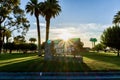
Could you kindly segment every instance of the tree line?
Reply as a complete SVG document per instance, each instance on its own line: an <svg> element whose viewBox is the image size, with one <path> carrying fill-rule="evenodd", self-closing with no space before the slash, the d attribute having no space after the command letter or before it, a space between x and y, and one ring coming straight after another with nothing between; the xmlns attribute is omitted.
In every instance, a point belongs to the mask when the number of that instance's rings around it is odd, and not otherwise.
<svg viewBox="0 0 120 80"><path fill-rule="evenodd" d="M27 53L28 51L32 52L36 52L37 48L37 45L33 43L23 43L17 44L13 42L12 43L8 42L8 43L3 44L4 53L9 53L10 53L11 55L12 51L18 52ZM9 51L10 52L8 52L8 51Z"/></svg>
<svg viewBox="0 0 120 80"><path fill-rule="evenodd" d="M8 42L8 40L11 36L11 34L12 32L17 30L17 31L23 35L25 35L28 30L28 29L30 26L29 22L26 17L25 15L25 11L19 7L20 3L20 0L0 0L0 52L1 54L1 50L3 46L5 40L4 40L6 36L6 42Z"/></svg>
<svg viewBox="0 0 120 80"><path fill-rule="evenodd" d="M4 32L9 31L9 34L16 30L21 33L24 37L25 35L28 30L30 26L29 22L25 16L25 12L30 13L30 15L34 15L36 19L37 26L38 42L38 54L40 57L41 53L41 41L40 28L40 24L39 17L40 15L44 17L46 21L46 41L45 41L46 43L49 38L50 20L53 17L54 18L59 15L59 12L61 12L61 7L58 3L60 2L57 0L45 0L42 2L38 2L38 0L31 0L26 4L25 9L25 10L26 11L22 10L19 6L20 4L20 0L1 0L0 3L0 54L4 43L4 39L5 39L4 37L6 37L7 40L5 41L8 42L8 38L12 35L6 36L2 33L6 33Z"/></svg>
<svg viewBox="0 0 120 80"><path fill-rule="evenodd" d="M119 18L120 14L120 11L118 11L116 15L114 17L113 21L113 25L104 30L101 36L101 40L99 44L95 45L94 49L98 51L101 50L106 50L107 47L112 48L112 49L117 51L117 56L119 56L120 54L119 55L120 49L120 16Z"/></svg>

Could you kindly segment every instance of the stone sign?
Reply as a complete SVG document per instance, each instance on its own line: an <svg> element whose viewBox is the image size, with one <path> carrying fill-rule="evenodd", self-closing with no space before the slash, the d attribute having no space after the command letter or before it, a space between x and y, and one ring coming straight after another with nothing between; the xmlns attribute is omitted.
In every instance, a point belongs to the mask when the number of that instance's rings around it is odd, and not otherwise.
<svg viewBox="0 0 120 80"><path fill-rule="evenodd" d="M74 38L69 40L71 43L72 44L67 44L69 43L62 41L64 40L56 40L52 41L48 40L48 41L45 45L45 60L52 60L53 56L55 55L59 55L70 54L74 55L75 58L76 54L80 52L79 49L80 49L79 46L80 39L78 38ZM62 43L64 44L59 44Z"/></svg>

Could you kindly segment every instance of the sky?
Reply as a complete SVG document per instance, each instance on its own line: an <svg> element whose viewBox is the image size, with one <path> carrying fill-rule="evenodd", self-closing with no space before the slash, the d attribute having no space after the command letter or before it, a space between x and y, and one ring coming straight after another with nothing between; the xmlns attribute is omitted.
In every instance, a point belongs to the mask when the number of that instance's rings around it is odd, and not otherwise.
<svg viewBox="0 0 120 80"><path fill-rule="evenodd" d="M62 11L59 16L56 16L56 18L52 18L51 20L50 29L50 40L53 40L61 38L60 36L67 36L64 34L70 34L69 38L80 38L83 43L84 43L84 47L91 47L92 45L90 41L89 42L90 38L97 38L98 41L96 42L99 43L100 41L100 37L105 29L113 25L112 22L114 16L119 10L120 12L120 0L59 0L59 3L61 7ZM29 38L33 37L37 39L37 34L36 21L35 17L30 15L31 14L26 14L27 17L30 22L30 28L26 35L26 38L28 42ZM41 16L38 18L40 19L41 33L41 37L42 41L45 41L45 19ZM25 6L29 0L21 0L21 8L25 9ZM40 2L45 0L38 0Z"/></svg>

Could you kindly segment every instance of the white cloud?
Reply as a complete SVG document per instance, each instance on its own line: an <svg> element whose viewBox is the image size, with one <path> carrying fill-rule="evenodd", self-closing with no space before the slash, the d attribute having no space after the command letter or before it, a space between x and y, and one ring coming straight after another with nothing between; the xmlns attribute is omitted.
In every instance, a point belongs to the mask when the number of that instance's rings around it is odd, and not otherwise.
<svg viewBox="0 0 120 80"><path fill-rule="evenodd" d="M40 23L40 27L41 26L45 27L47 25L44 23Z"/></svg>
<svg viewBox="0 0 120 80"><path fill-rule="evenodd" d="M111 25L104 25L92 23L88 23L90 24L71 24L73 25L69 24L67 24L55 25L59 27L51 27L50 30L50 39L54 40L55 39L59 38L59 37L61 34L62 33L66 32L71 34L72 37L77 37L81 38L81 41L84 42L84 46L92 47L91 46L91 42L88 40L92 37L94 37L98 39L98 43L100 41L100 37L102 33L104 30L105 29ZM27 34L27 39L31 37L33 37L37 38L37 30L35 29L30 29L28 33ZM41 34L42 38L41 38L43 42L45 39L45 28L41 30ZM43 26L45 25L43 24L42 24Z"/></svg>
<svg viewBox="0 0 120 80"><path fill-rule="evenodd" d="M80 37L81 39L81 41L83 41L85 46L90 46L91 48L91 42L88 40L92 37L94 37L98 39L98 43L100 41L100 37L102 33L104 30L105 29L111 25L104 25L92 23L88 23L90 24L59 24L59 27L55 28L52 28L51 31L52 34L51 39L53 35L57 35L55 36L59 35L64 32L68 32L72 34L72 37Z"/></svg>
<svg viewBox="0 0 120 80"><path fill-rule="evenodd" d="M37 30L38 29L31 29L27 32L26 36L26 40L29 41L29 38L34 38L38 39L37 35L38 37L37 33L38 35ZM41 30L41 34L40 32L41 36L42 43L45 39L45 30Z"/></svg>
<svg viewBox="0 0 120 80"><path fill-rule="evenodd" d="M41 28L42 27L45 27L47 25L44 23L40 23ZM35 23L32 24L37 25L36 21Z"/></svg>
<svg viewBox="0 0 120 80"><path fill-rule="evenodd" d="M29 41L29 38L36 38L37 40L37 30L35 29L31 29L27 32L26 37L27 41Z"/></svg>

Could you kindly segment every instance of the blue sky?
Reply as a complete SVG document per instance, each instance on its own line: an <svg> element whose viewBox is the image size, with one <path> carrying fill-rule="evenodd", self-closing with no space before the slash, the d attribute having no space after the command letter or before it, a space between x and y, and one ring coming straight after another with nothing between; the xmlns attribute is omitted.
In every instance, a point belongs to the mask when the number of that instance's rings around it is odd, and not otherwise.
<svg viewBox="0 0 120 80"><path fill-rule="evenodd" d="M88 40L92 37L94 37L98 39L98 43L100 40L100 36L104 30L105 29L110 26L112 25L113 16L120 10L120 0L59 0L59 3L62 9L62 11L59 16L58 16L54 19L51 20L50 35L50 39L53 40L61 37L58 37L62 35L65 36L61 33L70 33L71 35L71 37L77 37L81 38L81 41L84 42L84 46L89 47L91 47L91 42ZM31 26L27 34L26 38L27 40L31 37L33 37L37 38L36 25L36 20L34 16L30 16L28 13L27 16L30 21ZM42 41L46 40L45 39L45 22L44 18L40 16L41 30ZM29 0L21 0L21 6L24 10L26 4ZM43 0L39 0L39 2L41 1L45 1Z"/></svg>

